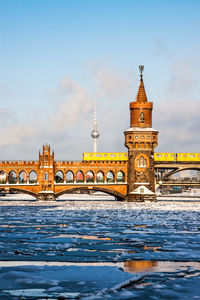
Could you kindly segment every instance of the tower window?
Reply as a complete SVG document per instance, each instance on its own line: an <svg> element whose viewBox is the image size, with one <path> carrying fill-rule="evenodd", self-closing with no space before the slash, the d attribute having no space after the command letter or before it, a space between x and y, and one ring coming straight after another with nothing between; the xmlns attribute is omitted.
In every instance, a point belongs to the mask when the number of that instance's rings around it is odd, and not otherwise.
<svg viewBox="0 0 200 300"><path fill-rule="evenodd" d="M144 113L142 111L140 114L139 121L140 123L144 123L145 119L144 118Z"/></svg>
<svg viewBox="0 0 200 300"><path fill-rule="evenodd" d="M45 171L44 178L45 181L48 180L48 173L46 172Z"/></svg>
<svg viewBox="0 0 200 300"><path fill-rule="evenodd" d="M141 157L137 159L137 167L144 168L148 167L147 166L147 161L142 155Z"/></svg>

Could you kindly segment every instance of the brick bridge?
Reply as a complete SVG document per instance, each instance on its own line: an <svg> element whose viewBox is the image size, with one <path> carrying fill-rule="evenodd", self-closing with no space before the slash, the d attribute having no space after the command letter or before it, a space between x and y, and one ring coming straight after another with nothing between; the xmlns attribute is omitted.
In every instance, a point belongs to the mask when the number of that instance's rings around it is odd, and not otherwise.
<svg viewBox="0 0 200 300"><path fill-rule="evenodd" d="M42 150L42 154L39 153L39 161L0 161L0 190L9 189L24 193L30 194L38 199L47 199L52 200L63 194L75 191L101 191L114 196L120 200L125 200L127 193L127 183L128 161L55 161L49 145L45 145ZM160 162L154 161L155 173L158 168L161 169L168 170L164 176L156 181L156 187L162 185L169 184L168 178L172 175L183 170L200 170L200 166L199 162ZM184 184L188 184L186 181Z"/></svg>
<svg viewBox="0 0 200 300"><path fill-rule="evenodd" d="M42 150L42 154L39 153L39 161L0 161L0 189L5 189L7 188L29 194L39 199L54 199L65 193L70 193L77 190L100 191L110 194L121 200L125 199L127 192L127 161L95 161L91 162L87 161L54 161L54 153L51 153L50 145L45 145Z"/></svg>

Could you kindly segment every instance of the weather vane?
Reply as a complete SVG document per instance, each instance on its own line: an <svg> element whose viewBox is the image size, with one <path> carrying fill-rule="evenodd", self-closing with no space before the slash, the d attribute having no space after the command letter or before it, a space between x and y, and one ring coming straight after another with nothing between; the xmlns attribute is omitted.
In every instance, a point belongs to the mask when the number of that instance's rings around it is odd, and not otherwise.
<svg viewBox="0 0 200 300"><path fill-rule="evenodd" d="M143 74L144 66L145 65L139 65L140 75L142 79Z"/></svg>

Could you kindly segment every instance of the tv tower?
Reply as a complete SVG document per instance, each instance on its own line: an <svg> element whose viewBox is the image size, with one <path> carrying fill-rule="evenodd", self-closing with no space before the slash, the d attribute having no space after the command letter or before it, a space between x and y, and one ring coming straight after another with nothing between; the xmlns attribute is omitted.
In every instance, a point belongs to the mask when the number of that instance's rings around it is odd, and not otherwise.
<svg viewBox="0 0 200 300"><path fill-rule="evenodd" d="M94 115L94 124L93 129L91 133L91 137L93 138L93 152L96 153L97 151L97 139L100 135L100 134L97 127L96 114L96 108L95 106Z"/></svg>

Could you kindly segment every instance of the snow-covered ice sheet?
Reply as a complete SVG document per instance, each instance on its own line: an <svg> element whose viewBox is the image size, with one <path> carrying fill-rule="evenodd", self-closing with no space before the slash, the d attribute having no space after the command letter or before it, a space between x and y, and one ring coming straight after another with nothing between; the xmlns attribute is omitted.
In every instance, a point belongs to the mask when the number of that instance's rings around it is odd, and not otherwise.
<svg viewBox="0 0 200 300"><path fill-rule="evenodd" d="M5 197L0 203L0 282L4 283L0 288L0 299L19 299L22 295L28 299L38 299L62 296L67 298L86 297L93 299L138 299L148 299L146 295L152 295L151 299L189 299L184 297L184 292L188 297L199 296L195 287L199 282L200 242L200 202L161 202L129 203L113 201L76 201L35 202L25 198L6 201ZM175 261L184 264L184 269L175 265ZM168 268L172 263L176 267ZM165 297L163 291L167 292Z"/></svg>

